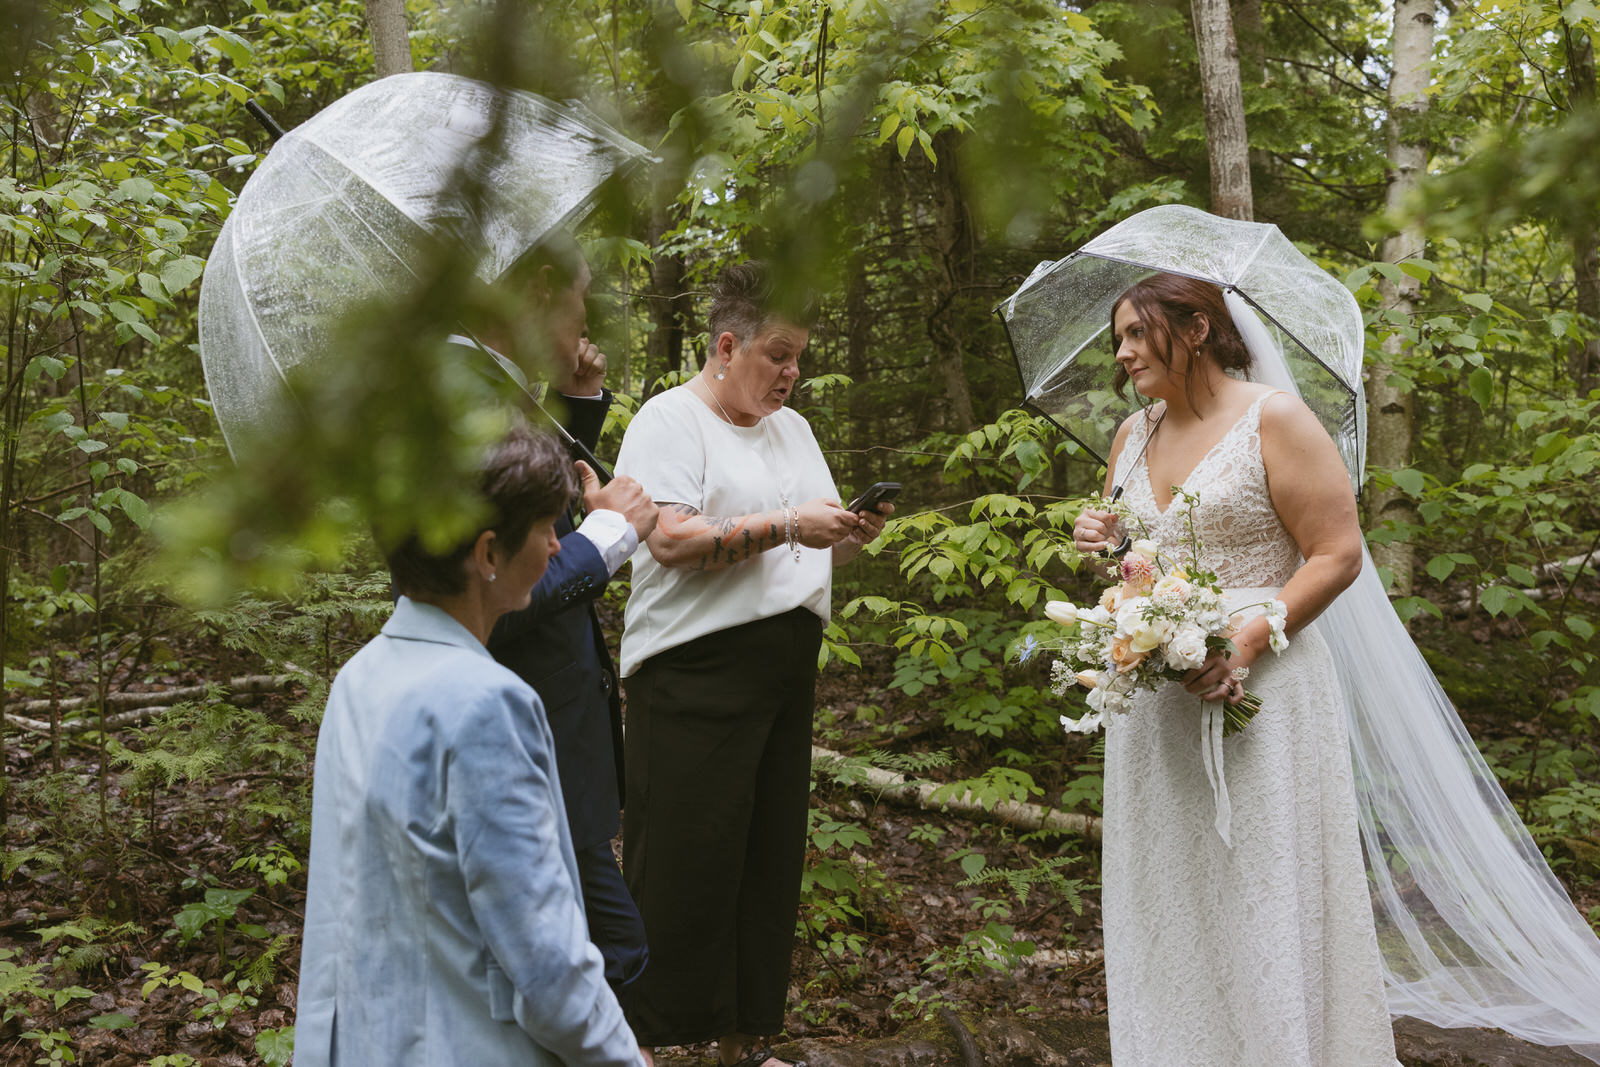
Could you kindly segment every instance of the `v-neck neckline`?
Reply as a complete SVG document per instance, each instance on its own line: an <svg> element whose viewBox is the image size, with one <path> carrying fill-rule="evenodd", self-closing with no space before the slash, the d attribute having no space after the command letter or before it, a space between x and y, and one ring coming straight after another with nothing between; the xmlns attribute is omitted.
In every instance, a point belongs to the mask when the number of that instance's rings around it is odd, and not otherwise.
<svg viewBox="0 0 1600 1067"><path fill-rule="evenodd" d="M1275 394L1274 390L1259 395L1234 421L1224 433L1202 456L1175 487L1186 490L1190 481L1215 452L1228 440L1265 399ZM1145 450L1140 454L1139 463L1144 467L1144 478L1158 517L1165 517L1177 497L1170 496L1167 505L1162 506L1158 500L1153 480L1150 474L1148 458L1148 436ZM1150 436L1156 431L1152 428L1149 432Z"/></svg>

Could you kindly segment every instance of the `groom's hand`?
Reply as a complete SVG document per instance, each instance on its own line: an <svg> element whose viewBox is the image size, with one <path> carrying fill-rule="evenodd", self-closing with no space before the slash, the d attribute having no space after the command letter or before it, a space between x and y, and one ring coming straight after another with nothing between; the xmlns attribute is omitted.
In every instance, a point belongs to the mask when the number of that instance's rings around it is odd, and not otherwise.
<svg viewBox="0 0 1600 1067"><path fill-rule="evenodd" d="M601 485L595 472L584 461L577 461L575 465L579 473L585 511L604 509L620 513L636 530L640 543L646 540L656 527L659 515L658 508L636 480L626 475L615 476L609 484Z"/></svg>
<svg viewBox="0 0 1600 1067"><path fill-rule="evenodd" d="M605 355L585 336L579 339L571 373L567 381L557 384L558 391L565 395L575 397L592 397L603 393L607 362Z"/></svg>

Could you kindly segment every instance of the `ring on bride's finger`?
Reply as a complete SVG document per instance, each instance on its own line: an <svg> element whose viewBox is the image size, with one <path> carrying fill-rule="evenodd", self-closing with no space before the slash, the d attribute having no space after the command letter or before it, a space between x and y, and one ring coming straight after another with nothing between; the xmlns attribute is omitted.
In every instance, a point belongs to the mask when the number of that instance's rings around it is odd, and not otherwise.
<svg viewBox="0 0 1600 1067"><path fill-rule="evenodd" d="M1230 672L1230 676L1233 680L1241 682L1245 680L1249 674L1249 667L1239 667L1234 669Z"/></svg>

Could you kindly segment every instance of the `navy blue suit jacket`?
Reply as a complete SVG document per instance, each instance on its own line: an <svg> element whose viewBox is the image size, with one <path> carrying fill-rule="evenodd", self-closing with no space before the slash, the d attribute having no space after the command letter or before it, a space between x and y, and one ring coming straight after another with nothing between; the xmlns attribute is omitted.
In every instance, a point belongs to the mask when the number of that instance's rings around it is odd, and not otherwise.
<svg viewBox="0 0 1600 1067"><path fill-rule="evenodd" d="M557 526L561 547L533 592L529 607L500 617L487 644L493 657L533 686L544 705L554 739L557 766L574 848L580 849L614 838L620 828L623 764L620 698L614 664L593 609L611 576L599 552L589 540L576 532L568 515ZM593 451L612 397L608 391L599 399L568 399L567 431Z"/></svg>

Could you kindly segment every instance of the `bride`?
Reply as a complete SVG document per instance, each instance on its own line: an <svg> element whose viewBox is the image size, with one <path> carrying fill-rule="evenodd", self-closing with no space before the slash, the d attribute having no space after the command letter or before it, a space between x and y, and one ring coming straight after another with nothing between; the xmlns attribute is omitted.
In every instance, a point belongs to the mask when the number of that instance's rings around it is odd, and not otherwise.
<svg viewBox="0 0 1600 1067"><path fill-rule="evenodd" d="M1239 604L1277 597L1286 607L1290 646L1281 656L1268 654L1270 630L1259 616L1239 626L1231 655L1215 652L1180 685L1140 695L1133 710L1107 721L1104 811L1103 914L1113 1057L1119 1067L1392 1067L1396 1064L1376 928L1363 863L1345 713L1331 653L1313 623L1361 571L1363 550L1355 500L1339 452L1314 415L1296 396L1227 374L1249 370L1250 355L1217 286L1177 275L1155 275L1131 287L1114 305L1112 327L1118 386L1128 383L1152 403L1123 422L1112 447L1107 483L1169 559L1188 556L1187 523L1199 534L1202 566L1215 572ZM1264 706L1243 732L1222 742L1216 766L1204 758L1205 703L1239 698L1247 677ZM1075 545L1085 554L1112 548L1125 534L1111 512L1089 510L1074 522Z"/></svg>

